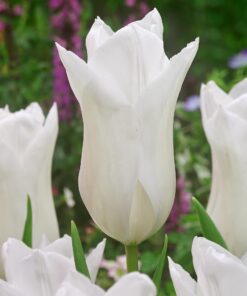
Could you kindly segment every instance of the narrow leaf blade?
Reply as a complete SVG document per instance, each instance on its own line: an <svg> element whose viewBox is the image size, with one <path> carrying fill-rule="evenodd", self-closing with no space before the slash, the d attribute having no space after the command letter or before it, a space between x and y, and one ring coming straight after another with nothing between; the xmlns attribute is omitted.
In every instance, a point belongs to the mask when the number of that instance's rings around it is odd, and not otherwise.
<svg viewBox="0 0 247 296"><path fill-rule="evenodd" d="M90 275L88 269L84 253L78 230L76 225L73 220L72 222L71 220L71 231L72 243L74 258L74 260L77 271L88 277L90 280Z"/></svg>
<svg viewBox="0 0 247 296"><path fill-rule="evenodd" d="M197 213L202 231L204 237L218 244L223 247L223 248L228 249L226 244L223 238L213 221L204 208L200 202L194 197L192 197L192 202Z"/></svg>
<svg viewBox="0 0 247 296"><path fill-rule="evenodd" d="M168 242L168 236L165 234L164 244L162 250L156 269L153 276L153 281L155 284L158 292L160 290L160 286L165 265L167 252Z"/></svg>
<svg viewBox="0 0 247 296"><path fill-rule="evenodd" d="M32 226L33 222L32 207L30 196L28 196L27 199L27 212L26 217L23 234L22 239L22 240L25 244L31 248L32 248Z"/></svg>

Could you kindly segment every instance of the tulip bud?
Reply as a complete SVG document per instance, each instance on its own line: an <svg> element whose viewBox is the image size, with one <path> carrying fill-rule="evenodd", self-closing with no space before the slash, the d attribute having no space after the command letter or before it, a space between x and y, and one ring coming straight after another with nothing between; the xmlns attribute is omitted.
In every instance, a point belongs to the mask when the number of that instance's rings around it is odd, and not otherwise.
<svg viewBox="0 0 247 296"><path fill-rule="evenodd" d="M12 113L6 108L0 110L0 229L0 247L8 237L22 238L26 214L26 210L27 196L29 195L31 199L33 210L33 245L36 246L40 243L43 233L47 236L49 240L54 240L59 237L58 227L51 190L51 169L53 153L58 130L58 124L57 109L55 105L51 108L46 120L39 105L34 102L24 110Z"/></svg>
<svg viewBox="0 0 247 296"><path fill-rule="evenodd" d="M242 256L247 249L247 236L245 235L247 231L247 158L246 154L247 148L247 78L239 83L227 94L217 86L214 82L210 82L206 85L203 85L201 89L201 104L203 123L204 129L211 148L213 171L211 192L207 209L209 214L215 223L222 235L230 251L238 256Z"/></svg>
<svg viewBox="0 0 247 296"><path fill-rule="evenodd" d="M170 59L165 55L163 45L163 27L161 17L155 8L141 20L132 23L114 33L101 19L97 18L87 36L86 42L88 55L87 64L77 56L58 45L59 54L67 73L70 84L80 104L84 123L84 138L82 158L79 180L80 192L85 205L96 224L108 235L126 245L140 243L158 230L164 223L168 216L174 201L176 181L175 176L173 144L173 121L175 105L182 83L198 49L198 39L191 43L178 54Z"/></svg>

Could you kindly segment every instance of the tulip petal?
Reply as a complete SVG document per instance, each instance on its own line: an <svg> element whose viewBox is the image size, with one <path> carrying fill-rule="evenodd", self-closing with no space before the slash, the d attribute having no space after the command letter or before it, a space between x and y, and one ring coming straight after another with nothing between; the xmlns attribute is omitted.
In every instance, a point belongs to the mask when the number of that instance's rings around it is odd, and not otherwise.
<svg viewBox="0 0 247 296"><path fill-rule="evenodd" d="M213 180L210 199L208 205L207 210L213 220L220 231L230 250L235 254L239 256L243 255L246 250L246 240L243 235L246 231L246 224L242 222L242 217L247 215L247 203L246 196L247 192L246 185L246 181L243 173L246 169L247 163L246 159L242 157L246 152L247 140L247 122L240 117L224 108L221 107L209 121L205 125L205 130L212 149L213 163ZM232 199L234 196L238 197L233 201ZM222 211L224 207L224 214L220 214ZM241 215L236 215L236 213L241 213Z"/></svg>
<svg viewBox="0 0 247 296"><path fill-rule="evenodd" d="M14 288L11 284L9 284L6 282L0 279L0 295L3 296L28 296L26 295L25 295L19 291Z"/></svg>
<svg viewBox="0 0 247 296"><path fill-rule="evenodd" d="M247 93L247 78L245 78L234 86L229 93L229 95L233 98L237 98L242 95Z"/></svg>
<svg viewBox="0 0 247 296"><path fill-rule="evenodd" d="M218 87L216 83L213 81L211 81L206 84L207 85L203 85L202 84L200 98L201 96L201 107L203 119L205 121L211 117L215 112L218 106L224 106L231 102L232 100L222 89Z"/></svg>
<svg viewBox="0 0 247 296"><path fill-rule="evenodd" d="M88 57L88 59L90 59L98 48L114 34L114 33L110 27L104 23L104 22L101 18L97 17L88 34L86 38L86 45Z"/></svg>
<svg viewBox="0 0 247 296"><path fill-rule="evenodd" d="M172 259L168 256L170 274L176 291L176 295L179 296L196 296L196 283L194 279L192 279L188 272L187 272L179 265L174 263Z"/></svg>
<svg viewBox="0 0 247 296"><path fill-rule="evenodd" d="M71 261L60 254L44 252L37 250L32 250L28 248L20 241L14 239L10 239L3 245L3 253L6 277L11 284L27 295L43 296L44 294L48 296L53 296L60 284L65 278L70 271L74 269L74 267Z"/></svg>
<svg viewBox="0 0 247 296"><path fill-rule="evenodd" d="M18 156L23 154L26 150L36 135L42 128L43 123L41 119L42 115L38 112L36 104L31 104L33 105L25 110L21 110L14 113L10 113L10 115L5 117L1 119L0 124L0 129L1 139L4 143L10 147L14 154ZM38 113L37 120L34 116L33 118L34 112L36 116Z"/></svg>
<svg viewBox="0 0 247 296"><path fill-rule="evenodd" d="M73 254L71 237L67 235L64 235L63 237L56 240L48 245L41 248L44 252L54 252L62 255L70 259L74 258L73 257Z"/></svg>
<svg viewBox="0 0 247 296"><path fill-rule="evenodd" d="M99 287L93 284L88 278L81 274L77 272L71 272L61 286L56 295L57 296L100 296L105 295L104 291Z"/></svg>
<svg viewBox="0 0 247 296"><path fill-rule="evenodd" d="M138 123L133 109L125 106L110 108L104 107L100 104L96 104L89 96L84 102L84 107L83 112L84 116L84 141L81 168L79 178L80 191L84 202L90 214L94 220L106 234L114 238L123 242L129 240L128 234L129 228L126 218L130 216L130 209L135 188L137 181L139 136ZM102 95L104 99L104 93Z"/></svg>
<svg viewBox="0 0 247 296"><path fill-rule="evenodd" d="M68 51L57 43L56 44L60 58L67 73L68 79L71 87L75 95L79 102L82 100L84 87L89 82L91 75L91 73L86 63L80 58L72 52Z"/></svg>
<svg viewBox="0 0 247 296"><path fill-rule="evenodd" d="M141 242L146 238L150 236L150 232L151 232L154 225L156 216L150 199L141 183L138 180L131 207L130 215L128 220L129 222L129 241L125 242L126 245L137 244ZM146 219L139 219L143 216Z"/></svg>
<svg viewBox="0 0 247 296"><path fill-rule="evenodd" d="M37 121L41 124L39 125L43 125L44 121L45 121L45 119L43 111L38 103L32 102L34 103L32 103L24 110L28 113Z"/></svg>
<svg viewBox="0 0 247 296"><path fill-rule="evenodd" d="M90 59L88 64L98 76L111 82L119 88L128 100L130 104L134 104L139 99L141 90L146 86L160 73L167 61L163 48L163 42L155 35L137 25L132 24L125 27L118 31L110 38L95 52L94 56Z"/></svg>
<svg viewBox="0 0 247 296"><path fill-rule="evenodd" d="M90 278L93 283L95 282L98 272L100 265L102 261L105 247L106 241L106 239L105 239L97 245L95 249L94 248L88 256L87 256L86 260L90 275Z"/></svg>
<svg viewBox="0 0 247 296"><path fill-rule="evenodd" d="M175 191L175 171L173 155L173 140L172 136L174 111L177 98L186 74L194 58L198 48L198 38L195 41L187 45L180 53L173 57L167 66L159 76L143 91L142 96L136 107L137 112L141 125L141 138L139 179L143 187L149 198L157 218L151 233L156 232L162 225L168 216L174 201Z"/></svg>
<svg viewBox="0 0 247 296"><path fill-rule="evenodd" d="M116 296L114 295L123 296L144 296L142 295L149 296L155 296L156 294L156 289L152 281L146 275L135 272L126 275L121 278L116 284L107 291L105 295L108 296Z"/></svg>
<svg viewBox="0 0 247 296"><path fill-rule="evenodd" d="M155 34L162 40L163 40L163 26L162 19L157 9L155 7L154 9L145 15L142 20L132 23L129 25L136 24L149 31Z"/></svg>
<svg viewBox="0 0 247 296"><path fill-rule="evenodd" d="M221 247L203 238L195 238L193 244L192 250L194 266L197 274L198 280L199 290L205 294L201 295L209 295L216 296L220 295L229 296L235 295L242 296L246 295L247 288L247 284L246 280L247 276L247 269L245 265L236 257Z"/></svg>
<svg viewBox="0 0 247 296"><path fill-rule="evenodd" d="M232 112L236 115L240 117L245 121L247 122L247 91L246 94L241 95L241 96L234 100L228 105L226 107L227 110Z"/></svg>
<svg viewBox="0 0 247 296"><path fill-rule="evenodd" d="M29 146L23 158L25 165L25 177L24 179L27 183L26 187L32 202L33 214L33 229L35 229L33 236L33 243L34 247L38 247L40 245L41 235L45 234L50 241L56 240L59 236L58 226L51 189L51 174L50 176L53 154L58 131L58 116L56 104L54 104L48 114L44 125L40 131L36 135L32 142ZM30 178L34 178L32 183L30 182ZM34 161L30 161L31 158ZM37 176L37 170L39 173ZM42 218L46 216L46 219Z"/></svg>

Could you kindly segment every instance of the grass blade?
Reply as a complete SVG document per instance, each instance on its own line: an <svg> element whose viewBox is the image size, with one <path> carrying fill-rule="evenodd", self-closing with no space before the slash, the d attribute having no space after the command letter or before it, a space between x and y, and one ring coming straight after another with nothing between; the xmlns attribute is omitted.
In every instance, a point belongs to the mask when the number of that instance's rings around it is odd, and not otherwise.
<svg viewBox="0 0 247 296"><path fill-rule="evenodd" d="M32 206L30 196L27 196L27 212L26 217L23 234L22 239L22 240L25 244L31 248L32 248L32 225L33 221L32 212Z"/></svg>
<svg viewBox="0 0 247 296"><path fill-rule="evenodd" d="M76 225L73 220L72 222L71 220L71 230L72 244L73 248L74 260L77 271L88 277L90 280L90 275L88 269L84 253L78 230Z"/></svg>
<svg viewBox="0 0 247 296"><path fill-rule="evenodd" d="M153 276L153 282L155 283L158 293L160 289L160 286L165 265L167 252L168 242L168 237L169 236L165 235L164 243L161 254L159 258L157 266Z"/></svg>
<svg viewBox="0 0 247 296"><path fill-rule="evenodd" d="M200 202L194 197L192 197L192 202L196 210L198 216L202 231L204 237L218 244L226 249L228 249L226 244L223 238L213 221L204 208Z"/></svg>

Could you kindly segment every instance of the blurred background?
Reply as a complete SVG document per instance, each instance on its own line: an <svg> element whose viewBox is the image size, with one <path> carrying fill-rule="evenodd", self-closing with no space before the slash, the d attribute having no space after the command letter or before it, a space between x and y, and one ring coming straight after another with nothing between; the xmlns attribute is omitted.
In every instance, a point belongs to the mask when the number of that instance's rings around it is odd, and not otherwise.
<svg viewBox="0 0 247 296"><path fill-rule="evenodd" d="M187 76L180 95L175 118L175 134L174 138L177 173L177 191L175 203L171 214L164 228L148 241L140 245L142 271L152 274L163 243L164 231L169 234L169 254L189 271L193 273L191 262L190 248L193 236L201 233L190 201L192 194L206 204L210 188L211 169L209 148L201 126L199 99L200 84L213 78L226 92L237 82L247 76L247 0L149 0L31 0L0 0L0 108L8 104L12 111L25 107L32 101L39 101L46 113L54 101L59 106L60 128L53 164L53 193L57 211L61 233L69 233L70 220L74 218L80 229L86 251L102 239L103 235L92 223L79 195L77 182L83 136L83 127L79 107L70 89L64 69L59 60L57 51L54 45L55 40L86 60L85 37L96 16L99 16L116 30L132 21L142 18L148 11L156 7L162 15L164 26L164 43L166 54L170 57L178 52L189 42L200 36L200 47L195 60ZM103 264L98 281L106 288L123 273L125 269L122 258L118 256L124 252L123 248L109 238L106 253L106 260ZM165 273L162 295L175 295L167 273ZM116 264L109 261L117 258Z"/></svg>

